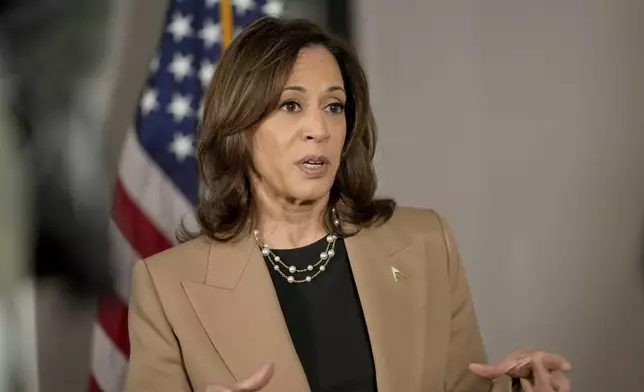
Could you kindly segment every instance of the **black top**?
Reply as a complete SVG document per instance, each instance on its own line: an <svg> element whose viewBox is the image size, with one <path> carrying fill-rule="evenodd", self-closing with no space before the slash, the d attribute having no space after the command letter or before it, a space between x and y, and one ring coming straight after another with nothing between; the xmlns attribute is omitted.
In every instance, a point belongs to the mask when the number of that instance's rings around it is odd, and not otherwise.
<svg viewBox="0 0 644 392"><path fill-rule="evenodd" d="M308 283L289 283L273 269L271 263L265 258L266 263L269 269L289 332L306 375L312 392L376 392L375 373L372 354L366 326L344 242L338 238L335 247L335 255L329 262L325 271ZM272 251L287 265L302 269L318 261L321 253L326 249L326 237L312 244L302 248ZM302 279L307 274L295 273L295 277Z"/></svg>

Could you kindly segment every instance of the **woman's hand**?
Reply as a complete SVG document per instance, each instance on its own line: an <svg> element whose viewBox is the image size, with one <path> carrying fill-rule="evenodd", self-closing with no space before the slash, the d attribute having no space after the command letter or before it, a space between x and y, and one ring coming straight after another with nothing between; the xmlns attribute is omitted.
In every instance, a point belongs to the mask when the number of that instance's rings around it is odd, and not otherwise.
<svg viewBox="0 0 644 392"><path fill-rule="evenodd" d="M571 392L570 383L563 371L559 370L549 372L542 361L535 361L533 367L534 374L533 381L523 378L520 379L521 386L524 392Z"/></svg>
<svg viewBox="0 0 644 392"><path fill-rule="evenodd" d="M268 363L260 368L257 372L245 379L238 382L234 385L230 387L226 387L214 384L208 386L199 392L250 392L259 391L267 385L274 373L274 366L272 363Z"/></svg>
<svg viewBox="0 0 644 392"><path fill-rule="evenodd" d="M529 348L521 348L514 351L507 356L500 362L496 364L470 364L470 370L480 376L490 379L495 379L504 375L520 379L522 387L525 392L570 392L570 382L565 373L571 369L570 363L562 356L558 354L545 352Z"/></svg>

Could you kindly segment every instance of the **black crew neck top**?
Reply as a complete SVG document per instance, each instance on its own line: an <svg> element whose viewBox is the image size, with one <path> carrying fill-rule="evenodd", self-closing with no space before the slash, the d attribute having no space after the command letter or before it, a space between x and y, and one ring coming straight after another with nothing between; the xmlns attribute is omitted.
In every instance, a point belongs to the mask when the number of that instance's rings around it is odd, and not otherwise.
<svg viewBox="0 0 644 392"><path fill-rule="evenodd" d="M328 263L325 271L308 283L290 283L274 270L269 260L264 259L269 270L290 335L308 380L312 392L377 392L373 358L366 325L344 242L341 238L335 243L335 254ZM302 248L272 251L287 265L302 269L317 262L327 245L326 237ZM301 280L307 273L297 273L293 276Z"/></svg>

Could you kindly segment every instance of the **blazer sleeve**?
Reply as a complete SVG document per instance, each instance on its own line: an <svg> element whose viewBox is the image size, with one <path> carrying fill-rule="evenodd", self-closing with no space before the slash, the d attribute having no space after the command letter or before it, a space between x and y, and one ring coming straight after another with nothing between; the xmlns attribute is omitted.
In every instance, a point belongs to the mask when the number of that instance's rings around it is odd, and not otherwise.
<svg viewBox="0 0 644 392"><path fill-rule="evenodd" d="M470 292L469 286L452 230L444 218L437 214L438 219L442 229L448 257L448 270L451 293L450 303L451 309L451 323L446 375L446 392L511 392L511 380L506 377L499 378L494 382L480 377L469 370L469 363L486 363L487 359Z"/></svg>
<svg viewBox="0 0 644 392"><path fill-rule="evenodd" d="M188 392L192 390L183 366L179 344L167 319L146 261L142 260L135 264L132 281L132 291L129 308L130 359L125 392Z"/></svg>

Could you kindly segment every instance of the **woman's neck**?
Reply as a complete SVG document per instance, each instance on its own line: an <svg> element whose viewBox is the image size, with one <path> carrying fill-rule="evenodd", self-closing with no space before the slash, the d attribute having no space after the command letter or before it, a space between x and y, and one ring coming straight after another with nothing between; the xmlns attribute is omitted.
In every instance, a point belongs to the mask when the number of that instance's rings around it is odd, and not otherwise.
<svg viewBox="0 0 644 392"><path fill-rule="evenodd" d="M324 225L324 216L328 203L328 197L311 203L301 204L270 198L263 198L258 204L258 228L262 239L269 247L277 249L287 249L301 247L313 243L327 234Z"/></svg>

